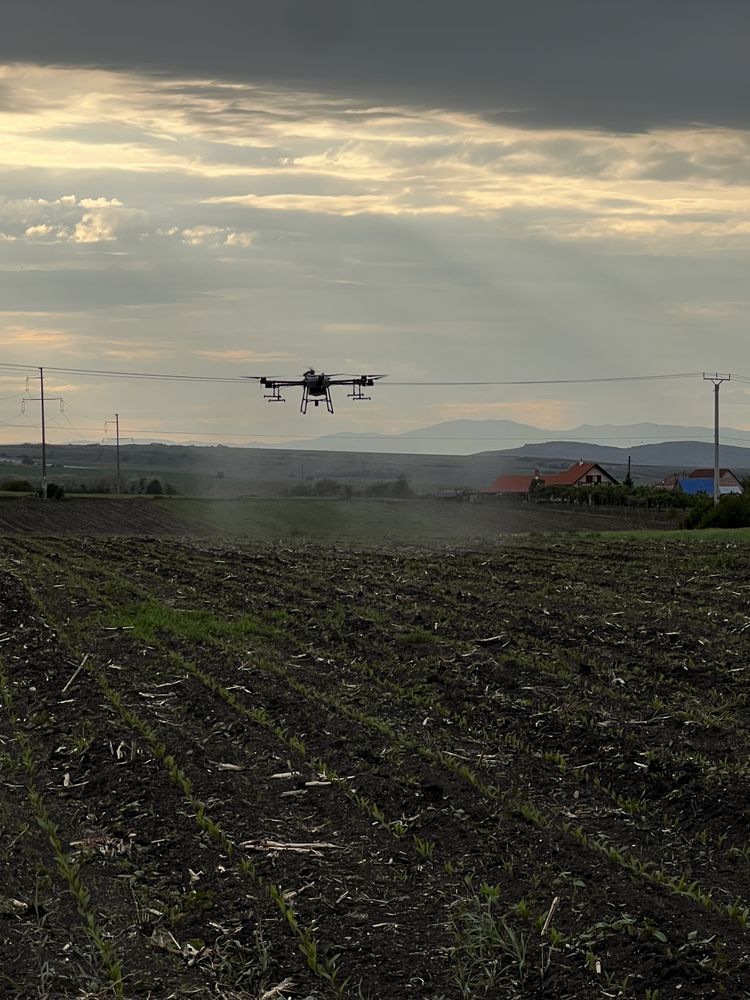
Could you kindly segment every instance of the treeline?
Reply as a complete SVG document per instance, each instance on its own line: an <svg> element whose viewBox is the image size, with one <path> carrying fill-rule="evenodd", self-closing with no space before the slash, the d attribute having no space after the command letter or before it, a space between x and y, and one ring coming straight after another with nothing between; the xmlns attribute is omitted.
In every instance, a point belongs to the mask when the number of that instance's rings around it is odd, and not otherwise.
<svg viewBox="0 0 750 1000"><path fill-rule="evenodd" d="M393 480L380 481L361 486L357 486L331 478L323 478L315 480L299 482L285 490L285 495L292 497L323 497L339 499L348 499L357 497L407 499L412 498L417 495L404 474Z"/></svg>
<svg viewBox="0 0 750 1000"><path fill-rule="evenodd" d="M541 484L535 487L533 483L528 497L531 502L561 502L599 506L613 506L656 509L660 510L672 508L687 509L696 504L697 496L684 493L680 490L667 490L648 485L638 486L616 485L557 486L553 485L548 486Z"/></svg>
<svg viewBox="0 0 750 1000"><path fill-rule="evenodd" d="M120 492L124 494L161 495L177 495L178 491L174 485L157 477L136 477L121 481ZM87 480L74 481L65 483L66 492L80 494L95 493L116 494L118 491L116 478L111 476L100 476Z"/></svg>
<svg viewBox="0 0 750 1000"><path fill-rule="evenodd" d="M110 476L99 476L84 480L78 480L67 477L48 483L48 495L60 499L66 494L118 494L117 480ZM123 494L148 495L178 495L178 490L173 485L158 478L141 477L129 479L121 483L119 492ZM21 493L39 493L39 487L26 479L12 477L0 480L0 490Z"/></svg>
<svg viewBox="0 0 750 1000"><path fill-rule="evenodd" d="M635 508L645 508L685 512L679 521L679 527L689 529L750 527L750 478L742 481L745 494L730 494L722 496L718 505L714 504L713 497L705 494L687 494L679 490L665 490L650 486L629 487L624 485L563 487L540 485L530 491L529 498L531 502L562 502L600 506L617 506Z"/></svg>

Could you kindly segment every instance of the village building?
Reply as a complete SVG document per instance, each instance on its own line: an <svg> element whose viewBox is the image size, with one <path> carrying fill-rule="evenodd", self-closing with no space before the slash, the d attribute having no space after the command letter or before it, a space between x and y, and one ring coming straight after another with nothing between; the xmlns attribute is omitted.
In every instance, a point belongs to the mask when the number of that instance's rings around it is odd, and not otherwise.
<svg viewBox="0 0 750 1000"><path fill-rule="evenodd" d="M552 486L565 487L590 487L602 485L617 485L618 481L598 463L586 463L581 460L569 468L559 473L542 474L536 469L533 474L521 474L501 475L489 486L479 492L485 495L503 495L528 496L535 486L542 487Z"/></svg>
<svg viewBox="0 0 750 1000"><path fill-rule="evenodd" d="M562 472L552 476L545 476L545 485L556 486L585 486L608 485L618 485L618 480L597 463L584 463L582 459L579 462Z"/></svg>
<svg viewBox="0 0 750 1000"><path fill-rule="evenodd" d="M678 489L688 494L693 495L703 492L713 496L713 488L714 470L710 468L701 468L681 475L676 473L666 476L656 487L660 489L669 490ZM720 468L719 489L720 495L731 494L740 494L744 492L741 482L730 469Z"/></svg>
<svg viewBox="0 0 750 1000"><path fill-rule="evenodd" d="M528 495L533 488L532 483L542 484L538 471L533 474L500 475L491 485L480 490L480 494L491 495Z"/></svg>
<svg viewBox="0 0 750 1000"><path fill-rule="evenodd" d="M730 469L720 468L719 473L719 483L720 487L736 487L732 492L743 492L742 484L738 478ZM710 478L713 482L714 472L714 468L708 469L695 469L690 473L688 478L693 479Z"/></svg>
<svg viewBox="0 0 750 1000"><path fill-rule="evenodd" d="M709 477L691 477L678 478L674 489L685 493L689 495L695 495L702 493L712 496L714 492L714 481L713 476ZM740 484L722 485L720 480L719 487L719 495L743 494L743 489Z"/></svg>

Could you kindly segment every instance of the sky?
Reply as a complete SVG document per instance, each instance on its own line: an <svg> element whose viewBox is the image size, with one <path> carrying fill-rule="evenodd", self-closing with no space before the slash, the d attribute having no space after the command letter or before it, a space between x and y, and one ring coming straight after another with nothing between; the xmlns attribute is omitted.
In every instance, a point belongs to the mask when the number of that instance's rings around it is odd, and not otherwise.
<svg viewBox="0 0 750 1000"><path fill-rule="evenodd" d="M304 370L387 374L367 402L353 402L339 389L334 416L319 408L302 417L293 391L286 404L266 403L257 384L161 381L47 372L48 413L49 441L109 440L117 411L123 439L269 444L339 431L362 436L403 432L449 420L499 418L557 430L583 424L662 423L711 426L714 403L703 370L734 374L722 388L722 423L750 430L747 342L750 250L750 74L746 54L750 7L739 0L565 0L273 0L139 0L127 5L88 0L13 0L5 5L0 64L0 364L29 367L0 369L0 442L35 440L39 419L37 367L196 375L295 377ZM501 386L399 386L405 382L535 381L686 373L693 378L659 381Z"/></svg>

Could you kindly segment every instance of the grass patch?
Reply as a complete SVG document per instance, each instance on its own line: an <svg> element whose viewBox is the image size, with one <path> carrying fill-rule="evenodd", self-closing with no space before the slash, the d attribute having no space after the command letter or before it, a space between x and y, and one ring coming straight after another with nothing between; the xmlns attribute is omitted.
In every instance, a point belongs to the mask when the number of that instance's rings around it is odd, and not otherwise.
<svg viewBox="0 0 750 1000"><path fill-rule="evenodd" d="M621 531L591 532L591 536L605 540L609 538L631 538L641 540L656 540L661 541L678 540L683 542L698 543L707 541L750 542L750 527L741 528L712 528L693 530L678 529L664 530Z"/></svg>
<svg viewBox="0 0 750 1000"><path fill-rule="evenodd" d="M433 632L420 628L415 628L403 633L397 634L395 637L398 642L403 644L410 645L418 644L425 645L434 644L439 642L439 637Z"/></svg>
<svg viewBox="0 0 750 1000"><path fill-rule="evenodd" d="M283 612L272 612L267 616L271 621L245 614L234 618L222 618L203 610L181 610L153 601L146 601L139 606L126 619L137 635L146 641L154 641L163 632L172 633L193 641L202 641L206 639L259 637L264 638L278 638L282 633L282 625L288 616Z"/></svg>

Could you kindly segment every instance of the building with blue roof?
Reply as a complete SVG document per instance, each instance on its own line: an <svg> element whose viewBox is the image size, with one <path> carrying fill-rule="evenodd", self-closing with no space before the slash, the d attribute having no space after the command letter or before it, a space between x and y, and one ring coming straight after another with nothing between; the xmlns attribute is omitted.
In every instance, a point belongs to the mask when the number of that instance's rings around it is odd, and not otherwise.
<svg viewBox="0 0 750 1000"><path fill-rule="evenodd" d="M680 490L689 495L695 495L703 493L709 496L713 496L714 490L714 481L712 477L679 477L676 482L674 488ZM720 482L719 489L720 495L735 494L743 493L741 485L722 485Z"/></svg>

